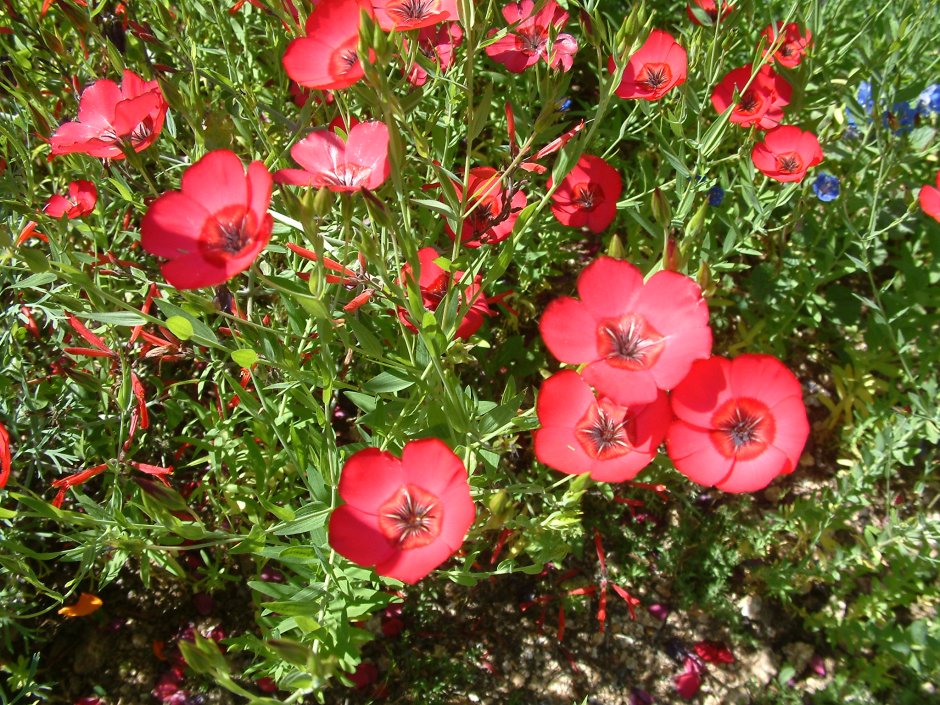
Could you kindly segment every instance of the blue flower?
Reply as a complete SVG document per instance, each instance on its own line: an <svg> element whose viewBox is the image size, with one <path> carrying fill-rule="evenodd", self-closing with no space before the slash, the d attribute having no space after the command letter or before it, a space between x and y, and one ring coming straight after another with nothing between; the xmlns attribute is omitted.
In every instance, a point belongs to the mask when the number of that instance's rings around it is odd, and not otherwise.
<svg viewBox="0 0 940 705"><path fill-rule="evenodd" d="M905 102L895 102L888 111L885 111L882 116L883 126L892 128L895 135L899 135L906 134L910 132L919 113L918 109Z"/></svg>
<svg viewBox="0 0 940 705"><path fill-rule="evenodd" d="M716 207L721 205L725 194L725 192L721 186L716 184L710 188L708 192L709 200L709 205Z"/></svg>
<svg viewBox="0 0 940 705"><path fill-rule="evenodd" d="M560 100L556 103L556 111L561 112L565 112L569 110L573 101L567 97Z"/></svg>
<svg viewBox="0 0 940 705"><path fill-rule="evenodd" d="M871 113L874 107L874 103L872 93L872 88L871 83L867 81L863 81L859 85L856 96L857 103L868 113Z"/></svg>
<svg viewBox="0 0 940 705"><path fill-rule="evenodd" d="M830 202L838 198L840 194L840 184L839 180L836 176L825 173L820 173L812 184L812 187L818 199L823 202Z"/></svg>
<svg viewBox="0 0 940 705"><path fill-rule="evenodd" d="M917 105L920 110L925 113L928 111L935 113L940 113L940 84L935 83L927 86L918 96Z"/></svg>

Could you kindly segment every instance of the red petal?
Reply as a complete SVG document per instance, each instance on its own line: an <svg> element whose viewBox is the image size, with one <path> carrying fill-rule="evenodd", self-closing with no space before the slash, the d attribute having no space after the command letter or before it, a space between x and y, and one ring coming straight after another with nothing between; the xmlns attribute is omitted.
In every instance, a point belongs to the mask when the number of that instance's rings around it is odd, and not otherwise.
<svg viewBox="0 0 940 705"><path fill-rule="evenodd" d="M404 447L400 464L401 472L400 481L406 484L412 484L432 494L440 496L453 485L467 487L467 471L463 463L445 443L435 438L429 438L409 442ZM469 488L466 492L469 498Z"/></svg>
<svg viewBox="0 0 940 705"><path fill-rule="evenodd" d="M376 571L381 575L387 576L411 584L416 583L449 558L453 552L443 540L437 540L425 546L408 550L396 552L376 566Z"/></svg>
<svg viewBox="0 0 940 705"><path fill-rule="evenodd" d="M708 431L692 426L678 419L673 422L668 430L666 438L667 451L677 470L692 481L705 486L712 486L726 478L734 463L734 458L725 456L717 450Z"/></svg>
<svg viewBox="0 0 940 705"><path fill-rule="evenodd" d="M375 514L381 505L399 490L405 482L401 461L390 453L374 448L367 448L354 454L348 459L343 467L338 489L342 500L364 512Z"/></svg>
<svg viewBox="0 0 940 705"><path fill-rule="evenodd" d="M576 364L589 362L597 358L596 335L597 323L594 317L582 302L567 297L554 300L548 304L541 319L539 328L545 345L553 355L562 362Z"/></svg>
<svg viewBox="0 0 940 705"><path fill-rule="evenodd" d="M204 206L178 191L171 191L164 194L151 204L141 223L141 245L147 252L164 258L173 259L186 255L196 255L199 251L199 239L205 223L211 216Z"/></svg>
<svg viewBox="0 0 940 705"><path fill-rule="evenodd" d="M243 164L233 152L226 150L217 150L207 154L185 171L181 181L181 193L211 214L215 213L231 205L245 205L249 203L248 185ZM266 206L261 213L266 212Z"/></svg>
<svg viewBox="0 0 940 705"><path fill-rule="evenodd" d="M767 446L759 456L745 460L740 458L736 460L727 478L717 483L716 487L724 492L735 493L755 492L768 486L777 475L789 472L792 468L786 455L776 447Z"/></svg>
<svg viewBox="0 0 940 705"><path fill-rule="evenodd" d="M544 427L557 427L573 429L582 418L591 404L595 403L595 396L591 389L575 371L565 370L553 375L542 383L536 405L536 411L540 424Z"/></svg>
<svg viewBox="0 0 940 705"><path fill-rule="evenodd" d="M342 505L334 510L329 521L329 543L333 549L348 559L362 566L372 566L388 559L398 551L379 530L375 516L361 511L349 505Z"/></svg>
<svg viewBox="0 0 940 705"><path fill-rule="evenodd" d="M578 290L580 298L595 319L617 317L633 310L643 287L643 277L638 268L628 262L603 256L588 265L578 278Z"/></svg>

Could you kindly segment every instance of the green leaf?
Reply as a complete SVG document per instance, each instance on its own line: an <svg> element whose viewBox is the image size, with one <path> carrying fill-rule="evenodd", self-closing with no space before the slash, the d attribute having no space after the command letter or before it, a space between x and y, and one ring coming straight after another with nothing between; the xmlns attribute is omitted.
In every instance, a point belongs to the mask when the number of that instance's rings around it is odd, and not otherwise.
<svg viewBox="0 0 940 705"><path fill-rule="evenodd" d="M189 320L182 316L176 315L169 317L166 321L166 326L175 336L181 340L188 340L192 337L194 332L193 327Z"/></svg>
<svg viewBox="0 0 940 705"><path fill-rule="evenodd" d="M376 394L396 392L410 387L414 384L414 380L407 379L399 377L390 372L385 371L368 380L363 386L364 391Z"/></svg>
<svg viewBox="0 0 940 705"><path fill-rule="evenodd" d="M259 358L258 354L253 349L247 348L235 350L230 353L232 360L242 368L249 368L257 362Z"/></svg>
<svg viewBox="0 0 940 705"><path fill-rule="evenodd" d="M331 510L322 503L311 503L301 508L294 519L274 526L273 533L279 536L285 536L309 532L323 527Z"/></svg>

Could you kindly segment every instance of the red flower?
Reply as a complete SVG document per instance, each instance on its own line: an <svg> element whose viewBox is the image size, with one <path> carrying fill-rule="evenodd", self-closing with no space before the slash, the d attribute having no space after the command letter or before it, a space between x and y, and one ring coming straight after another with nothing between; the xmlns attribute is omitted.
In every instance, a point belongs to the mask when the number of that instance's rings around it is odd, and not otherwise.
<svg viewBox="0 0 940 705"><path fill-rule="evenodd" d="M454 48L462 43L463 33L459 25L451 22L443 24L438 27L433 26L422 28L418 35L418 50L431 61L437 63L442 71L446 71L452 64ZM407 76L412 85L419 87L425 84L429 74L419 63L415 62Z"/></svg>
<svg viewBox="0 0 940 705"><path fill-rule="evenodd" d="M329 543L334 550L359 565L374 566L378 574L412 584L424 577L457 551L474 520L475 508L470 495L467 472L461 460L440 440L432 438L409 442L405 446L400 460L389 453L372 447L355 453L344 465L339 483L339 494L346 503L335 509L329 520Z"/></svg>
<svg viewBox="0 0 940 705"><path fill-rule="evenodd" d="M375 16L381 28L386 31L403 31L431 27L440 22L458 20L457 0L373 0L372 4Z"/></svg>
<svg viewBox="0 0 940 705"><path fill-rule="evenodd" d="M764 130L778 126L783 117L783 107L788 105L792 92L790 84L782 77L775 73L769 65L763 65L752 78L752 66L748 65L733 70L724 76L712 93L711 102L718 113L723 114L733 103L734 107L729 117L730 122L746 127L756 126ZM734 102L736 92L740 97Z"/></svg>
<svg viewBox="0 0 940 705"><path fill-rule="evenodd" d="M440 256L436 249L427 246L418 252L420 272L417 284L420 291L424 308L435 312L444 299L453 282L460 282L465 272L457 271L452 275L433 261ZM466 340L480 328L485 316L492 315L487 300L480 287L481 277L478 275L471 284L464 289L461 295L461 304L465 305L468 300L471 306L460 322L455 333L456 337ZM399 307L398 314L403 324L412 331L417 332L415 325L409 320L407 311ZM412 267L406 264L401 271L401 284L413 279Z"/></svg>
<svg viewBox="0 0 940 705"><path fill-rule="evenodd" d="M330 90L347 88L363 77L364 72L357 53L360 21L360 13L364 11L372 16L372 6L368 0L324 0L316 5L307 20L305 27L306 36L292 40L283 57L282 62L288 76L302 86L308 88Z"/></svg>
<svg viewBox="0 0 940 705"><path fill-rule="evenodd" d="M808 28L803 35L797 23L789 23L784 28L783 21L777 21L763 30L762 35L762 45L765 49L764 57L769 56L769 48L782 41L772 57L781 65L790 68L800 65L803 55L811 43L812 33Z"/></svg>
<svg viewBox="0 0 940 705"><path fill-rule="evenodd" d="M496 244L508 238L511 233L520 211L526 206L527 197L520 189L512 190L510 196L502 187L500 175L495 169L488 167L479 167L471 169L468 184L469 198L464 199L462 193L462 184L454 182L454 187L463 204L463 212L470 213L464 218L461 236L462 244L470 248L477 248L484 244ZM447 233L453 240L456 235L448 221L445 227Z"/></svg>
<svg viewBox="0 0 940 705"><path fill-rule="evenodd" d="M147 82L131 71L125 70L121 86L108 79L97 80L83 90L79 101L78 121L64 123L53 133L49 140L53 155L81 153L100 158L121 159L125 157L122 145L127 144L137 152L144 150L157 139L162 128L168 106L156 80Z"/></svg>
<svg viewBox="0 0 940 705"><path fill-rule="evenodd" d="M490 58L503 65L511 72L518 74L542 59L552 67L567 71L572 67L573 57L578 48L577 41L572 35L558 32L568 21L570 15L553 0L548 0L536 15L534 0L520 0L503 6L502 13L507 23L515 28L505 36L486 47L485 51ZM498 30L490 30L490 36L497 34ZM557 33L553 41L550 36Z"/></svg>
<svg viewBox="0 0 940 705"><path fill-rule="evenodd" d="M661 30L654 29L645 43L629 58L620 84L615 91L618 96L625 99L659 100L672 88L685 82L688 64L686 51L671 35ZM613 74L615 68L614 59L610 58L607 69Z"/></svg>
<svg viewBox="0 0 940 705"><path fill-rule="evenodd" d="M667 432L667 451L678 471L695 482L733 493L752 492L765 488L777 475L793 472L808 437L809 427L799 381L779 360L769 355L746 354L731 360L717 356L694 364L688 375L672 392L671 403L676 418Z"/></svg>
<svg viewBox="0 0 940 705"><path fill-rule="evenodd" d="M652 403L660 391L671 389L685 377L694 360L709 357L712 339L708 321L708 310L698 285L689 277L670 271L659 271L644 284L642 273L631 263L600 256L579 275L577 287L581 300L565 297L554 300L547 306L540 323L541 335L550 352L563 363L587 365L581 376L602 395L622 406Z"/></svg>
<svg viewBox="0 0 940 705"><path fill-rule="evenodd" d="M217 150L209 153L184 172L180 190L165 193L151 205L144 217L141 226L143 248L152 254L169 259L160 269L168 282L176 288L185 289L213 286L223 283L248 268L269 241L273 223L271 216L267 214L272 188L272 177L261 161L254 161L245 169L238 157L228 150Z"/></svg>
<svg viewBox="0 0 940 705"><path fill-rule="evenodd" d="M693 10L693 4L701 11L714 23L724 19L733 11L734 6L729 4L726 0L721 3L721 9L720 18L718 7L715 0L691 0L686 9L689 19L694 23L698 25L702 24Z"/></svg>
<svg viewBox="0 0 940 705"><path fill-rule="evenodd" d="M536 408L541 428L534 433L535 453L540 462L568 474L589 473L596 482L622 482L633 479L655 456L672 418L667 395L659 390L652 404L623 407L602 396L596 399L594 393L575 371L564 370L545 380L540 390Z"/></svg>
<svg viewBox="0 0 940 705"><path fill-rule="evenodd" d="M57 218L64 216L68 219L79 218L89 214L94 210L97 200L97 190L93 182L82 180L70 182L67 197L57 194L52 195L47 201L43 208L43 212L52 217Z"/></svg>
<svg viewBox="0 0 940 705"><path fill-rule="evenodd" d="M940 222L940 172L938 172L936 180L937 187L929 185L923 185L920 190L919 195L919 202L922 209L925 213Z"/></svg>
<svg viewBox="0 0 940 705"><path fill-rule="evenodd" d="M601 158L589 155L583 155L575 166L563 180L552 196L552 211L557 219L564 225L589 228L593 233L600 233L612 222L616 215L617 202L622 190L621 177L617 171ZM551 178L547 186L552 187Z"/></svg>
<svg viewBox="0 0 940 705"><path fill-rule="evenodd" d="M819 164L823 159L823 153L816 135L795 126L779 126L768 132L763 141L756 144L752 150L752 160L756 168L769 177L781 182L800 182L805 176L808 169Z"/></svg>
<svg viewBox="0 0 940 705"><path fill-rule="evenodd" d="M326 188L332 191L345 192L376 189L388 178L390 171L388 156L389 132L384 122L372 121L355 124L350 128L345 142L330 129L323 129L312 132L291 148L291 156L303 169L281 169L274 175L277 183L322 188Z"/></svg>
<svg viewBox="0 0 940 705"><path fill-rule="evenodd" d="M8 481L11 470L12 460L11 446L9 434L4 425L0 422L0 489L4 488Z"/></svg>

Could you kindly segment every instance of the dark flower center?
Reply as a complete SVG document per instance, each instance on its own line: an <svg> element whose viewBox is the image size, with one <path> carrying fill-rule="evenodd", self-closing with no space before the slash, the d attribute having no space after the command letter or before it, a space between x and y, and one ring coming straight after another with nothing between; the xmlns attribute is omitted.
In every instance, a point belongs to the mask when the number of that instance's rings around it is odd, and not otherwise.
<svg viewBox="0 0 940 705"><path fill-rule="evenodd" d="M650 368L659 357L665 347L664 337L650 325L643 317L636 314L627 314L618 319L606 319L597 327L597 347L600 354L612 366L630 370L641 370Z"/></svg>
<svg viewBox="0 0 940 705"><path fill-rule="evenodd" d="M604 201L603 191L595 184L579 184L573 187L573 194L572 203L580 209L589 211L593 210Z"/></svg>
<svg viewBox="0 0 940 705"><path fill-rule="evenodd" d="M413 485L405 485L395 492L378 510L378 521L379 529L386 538L401 549L419 548L432 542L440 535L444 511L439 499L434 495Z"/></svg>
<svg viewBox="0 0 940 705"><path fill-rule="evenodd" d="M736 109L737 112L747 114L754 114L762 104L753 90L747 90L741 97Z"/></svg>
<svg viewBox="0 0 940 705"><path fill-rule="evenodd" d="M431 12L431 8L436 4L436 0L405 0L396 6L392 7L388 10L389 14L397 17L404 22L413 22L422 20L429 16Z"/></svg>
<svg viewBox="0 0 940 705"><path fill-rule="evenodd" d="M337 164L333 172L329 173L324 173L324 181L333 185L347 187L357 187L368 178L370 171L367 167L355 164L343 163L345 164Z"/></svg>
<svg viewBox="0 0 940 705"><path fill-rule="evenodd" d="M239 256L254 244L257 227L254 214L242 205L230 205L215 213L204 223L200 236L200 248L207 259L220 263Z"/></svg>
<svg viewBox="0 0 940 705"><path fill-rule="evenodd" d="M664 63L652 63L644 65L641 71L639 83L647 88L651 91L655 91L668 84L672 77L670 67Z"/></svg>
<svg viewBox="0 0 940 705"><path fill-rule="evenodd" d="M604 399L591 405L585 414L575 427L575 435L583 450L593 459L606 460L619 457L631 451L635 447L631 437L633 424L626 408L617 406Z"/></svg>
<svg viewBox="0 0 940 705"><path fill-rule="evenodd" d="M803 161L799 154L792 152L777 156L777 167L779 172L790 174L800 172L803 168Z"/></svg>
<svg viewBox="0 0 940 705"><path fill-rule="evenodd" d="M710 436L716 448L726 457L735 457L746 460L758 456L775 438L775 422L768 406L761 401L751 398L743 397L729 400L716 410L712 418L712 429Z"/></svg>
<svg viewBox="0 0 940 705"><path fill-rule="evenodd" d="M548 41L548 33L546 27L536 26L528 28L518 28L516 35L516 48L528 54L540 54L544 52Z"/></svg>
<svg viewBox="0 0 940 705"><path fill-rule="evenodd" d="M330 57L329 66L329 73L333 76L344 76L359 67L359 58L357 53L358 37L353 37L345 42L336 49Z"/></svg>
<svg viewBox="0 0 940 705"><path fill-rule="evenodd" d="M132 146L137 147L153 134L153 122L151 118L147 117L135 126L130 135L130 139Z"/></svg>
<svg viewBox="0 0 940 705"><path fill-rule="evenodd" d="M784 43L781 47L779 51L780 55L784 57L791 57L794 53L793 47L788 43Z"/></svg>

